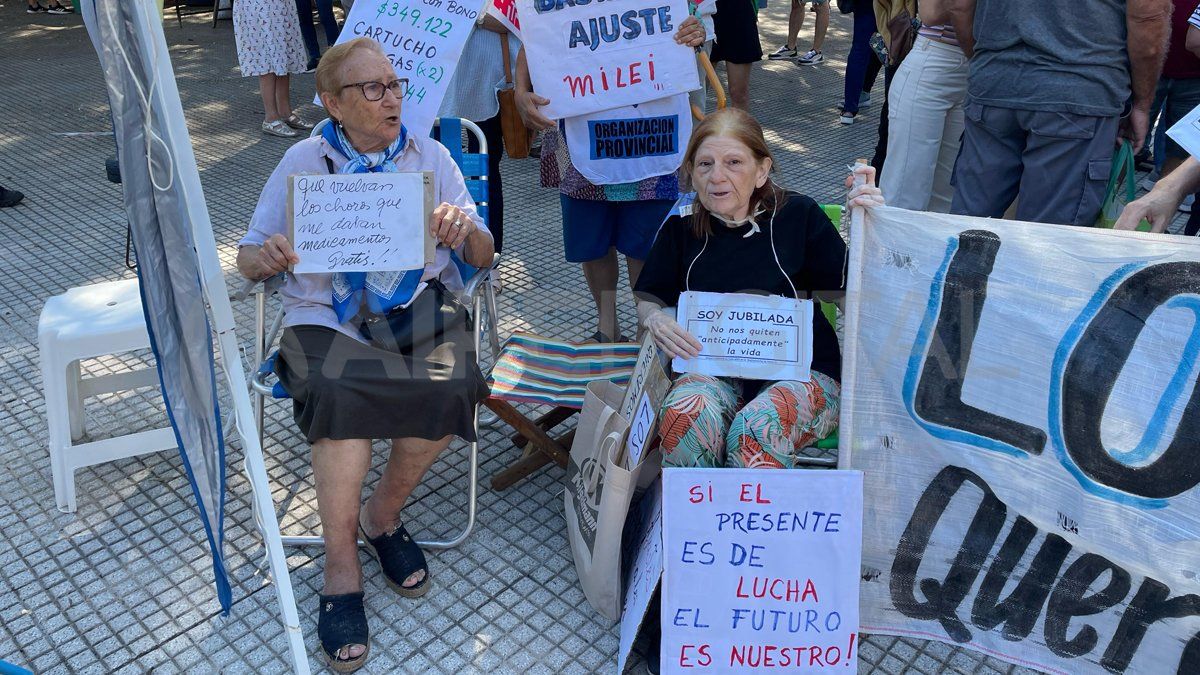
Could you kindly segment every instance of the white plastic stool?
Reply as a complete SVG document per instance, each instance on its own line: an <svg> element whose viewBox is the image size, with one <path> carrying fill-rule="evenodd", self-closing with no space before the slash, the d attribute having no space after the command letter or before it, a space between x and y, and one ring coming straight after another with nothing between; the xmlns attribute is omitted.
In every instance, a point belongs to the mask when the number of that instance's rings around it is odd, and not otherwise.
<svg viewBox="0 0 1200 675"><path fill-rule="evenodd" d="M76 469L124 458L178 447L171 426L75 445L84 433L83 399L93 396L159 384L155 368L82 379L79 360L150 348L150 343L140 298L138 280L133 279L73 288L63 294L49 298L43 307L38 328L41 368L49 431L49 448L57 507L60 511L73 512L77 509L74 476Z"/></svg>

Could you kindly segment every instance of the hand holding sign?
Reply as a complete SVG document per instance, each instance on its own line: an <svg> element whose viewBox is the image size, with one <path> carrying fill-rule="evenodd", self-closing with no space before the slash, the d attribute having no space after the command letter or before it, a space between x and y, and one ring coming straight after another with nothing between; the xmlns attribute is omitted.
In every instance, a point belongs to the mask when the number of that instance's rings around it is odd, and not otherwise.
<svg viewBox="0 0 1200 675"><path fill-rule="evenodd" d="M703 346L696 337L689 333L673 318L661 311L655 311L646 318L645 325L647 330L653 337L657 345L672 358L678 358L693 359L701 353Z"/></svg>
<svg viewBox="0 0 1200 675"><path fill-rule="evenodd" d="M700 84L692 46L703 42L704 32L698 21L688 15L686 0L659 0L613 12L608 5L575 3L564 0L517 0L534 89L548 100L542 112L549 118L559 119L658 99L699 88Z"/></svg>
<svg viewBox="0 0 1200 675"><path fill-rule="evenodd" d="M675 371L747 379L809 381L812 358L813 324L813 303L809 300L798 300L777 296L689 291L681 294L677 313L689 333L698 335L703 347L698 356L688 358L676 357L672 364Z"/></svg>

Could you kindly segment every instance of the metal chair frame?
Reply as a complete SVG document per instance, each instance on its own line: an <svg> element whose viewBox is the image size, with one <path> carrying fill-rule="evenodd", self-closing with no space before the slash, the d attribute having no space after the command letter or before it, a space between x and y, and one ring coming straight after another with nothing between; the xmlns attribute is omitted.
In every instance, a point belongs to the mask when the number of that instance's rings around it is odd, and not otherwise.
<svg viewBox="0 0 1200 675"><path fill-rule="evenodd" d="M264 417L266 397L276 397L272 370L265 368L267 355L280 335L284 314L281 306L267 327L267 298L276 292L283 278L276 276L261 284L252 282L236 296L239 300L251 294L255 295L255 362L260 366L251 379L255 420L261 446L265 435ZM495 295L491 280L499 261L499 254L494 254L491 266L476 270L466 281L462 297L471 307L474 332L473 341L477 359L481 356L482 330L487 329L493 356L499 353ZM452 131L464 128L479 144L479 153L464 153L461 149L461 135L458 151L448 146L465 179L480 214L487 221L488 172L487 167L487 142L482 130L471 121L454 118L453 122L438 120L434 126L442 131ZM451 538L435 540L416 540L420 546L432 549L455 548L468 538L476 522L478 485L478 440L468 444L467 523L459 533ZM324 546L324 537L316 535L280 536L284 547ZM477 439L481 425L478 405L473 420ZM318 135L328 119L314 127L312 135ZM483 320L484 310L488 316L487 326ZM365 542L359 540L359 546L365 546ZM438 139L445 145L446 139Z"/></svg>

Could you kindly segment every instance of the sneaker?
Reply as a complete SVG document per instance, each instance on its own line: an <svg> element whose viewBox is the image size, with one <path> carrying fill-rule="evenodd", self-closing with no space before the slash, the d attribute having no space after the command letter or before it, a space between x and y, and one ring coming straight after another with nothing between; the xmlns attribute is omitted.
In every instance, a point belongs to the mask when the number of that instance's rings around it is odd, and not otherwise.
<svg viewBox="0 0 1200 675"><path fill-rule="evenodd" d="M56 3L56 4L47 8L46 11L48 14L57 15L64 15L70 13L67 8L61 5Z"/></svg>
<svg viewBox="0 0 1200 675"><path fill-rule="evenodd" d="M319 64L320 56L315 58L311 58L307 63L304 73L313 73L317 68Z"/></svg>
<svg viewBox="0 0 1200 675"><path fill-rule="evenodd" d="M859 105L860 109L869 106L871 100L871 96L870 92L862 92L860 95Z"/></svg>
<svg viewBox="0 0 1200 675"><path fill-rule="evenodd" d="M768 55L768 60L787 60L796 59L798 56L798 50L795 48L790 48L786 45L783 45L774 52Z"/></svg>
<svg viewBox="0 0 1200 675"><path fill-rule="evenodd" d="M10 207L15 206L21 202L24 196L21 192L0 187L0 207Z"/></svg>
<svg viewBox="0 0 1200 675"><path fill-rule="evenodd" d="M1186 197L1185 197L1178 208L1179 212L1190 214L1192 211L1195 198L1195 194L1190 194Z"/></svg>
<svg viewBox="0 0 1200 675"><path fill-rule="evenodd" d="M37 6L31 6L27 5L26 12L30 14L46 13L47 9L39 4Z"/></svg>
<svg viewBox="0 0 1200 675"><path fill-rule="evenodd" d="M842 111L839 117L839 122L844 125L850 125L854 123L857 113L853 113Z"/></svg>
<svg viewBox="0 0 1200 675"><path fill-rule="evenodd" d="M798 58L797 63L801 65L817 65L824 62L824 57L821 51L814 50L810 50Z"/></svg>

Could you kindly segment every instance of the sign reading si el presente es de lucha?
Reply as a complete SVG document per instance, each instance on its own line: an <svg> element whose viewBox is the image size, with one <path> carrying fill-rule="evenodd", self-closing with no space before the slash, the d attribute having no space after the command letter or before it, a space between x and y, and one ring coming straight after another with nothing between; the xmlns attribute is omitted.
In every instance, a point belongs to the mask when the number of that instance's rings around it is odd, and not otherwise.
<svg viewBox="0 0 1200 675"><path fill-rule="evenodd" d="M663 580L661 665L664 673L849 672L856 670L863 496L861 471L796 471L748 469L666 469L663 473Z"/></svg>
<svg viewBox="0 0 1200 675"><path fill-rule="evenodd" d="M888 208L872 210L851 239L839 458L865 471L867 495L863 537L862 631L950 642L1048 673L1200 673L1200 271L1200 243L1193 238L912 212Z"/></svg>
<svg viewBox="0 0 1200 675"><path fill-rule="evenodd" d="M338 44L363 36L370 37L380 43L399 77L409 79L408 91L402 106L401 119L409 132L422 137L429 135L467 39L484 9L485 0L360 0L352 6L338 39Z"/></svg>
<svg viewBox="0 0 1200 675"><path fill-rule="evenodd" d="M688 15L687 0L643 0L639 3L621 3L599 0L516 0L525 50L534 90L551 101L541 111L550 118L559 119L646 102L697 89L700 85L694 49L674 42L674 34Z"/></svg>

